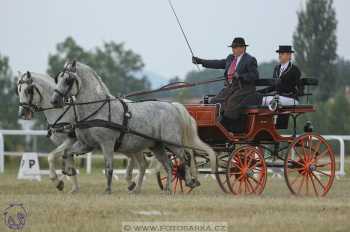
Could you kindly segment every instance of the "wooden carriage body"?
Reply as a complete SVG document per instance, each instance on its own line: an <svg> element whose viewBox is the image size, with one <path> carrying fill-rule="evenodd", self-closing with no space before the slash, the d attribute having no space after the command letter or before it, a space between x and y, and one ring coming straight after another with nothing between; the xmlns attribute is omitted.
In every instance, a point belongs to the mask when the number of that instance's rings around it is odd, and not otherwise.
<svg viewBox="0 0 350 232"><path fill-rule="evenodd" d="M295 138L292 136L283 136L279 133L275 118L283 115L297 117L301 114L316 111L312 105L301 105L284 107L275 112L270 111L266 106L254 106L244 110L247 117L244 133L235 134L229 131L222 125L220 123L218 119L220 116L220 105L204 104L190 104L185 106L189 112L196 121L199 135L206 143L213 145L223 143L239 143L243 142L245 143L254 142L258 143L271 142L277 143L282 142L292 142Z"/></svg>

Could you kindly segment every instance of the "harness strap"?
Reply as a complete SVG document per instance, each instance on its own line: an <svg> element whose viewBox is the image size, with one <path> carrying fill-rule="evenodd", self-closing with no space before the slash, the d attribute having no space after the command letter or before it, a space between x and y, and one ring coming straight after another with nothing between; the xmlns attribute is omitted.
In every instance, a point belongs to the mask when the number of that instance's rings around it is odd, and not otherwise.
<svg viewBox="0 0 350 232"><path fill-rule="evenodd" d="M62 127L58 125L61 125L66 126L68 125L62 125L65 123L58 123L66 114L70 109L73 106L69 105L61 115L56 119L54 123L50 125L49 123L48 128L48 130L47 128L48 132L47 137L50 137L55 129L57 129L57 127ZM70 130L74 131L74 127L72 124L72 129ZM68 133L70 134L73 132ZM67 124L69 124L68 122Z"/></svg>
<svg viewBox="0 0 350 232"><path fill-rule="evenodd" d="M131 114L129 110L128 106L122 99L118 98L120 103L122 104L123 108L123 119L122 126L124 129L120 131L120 134L118 138L115 143L114 149L115 153L121 147L123 138L124 138L126 133L129 129L128 127L129 119L131 118Z"/></svg>
<svg viewBox="0 0 350 232"><path fill-rule="evenodd" d="M60 123L52 124L48 124L47 131L47 137L52 137L50 136L54 133L64 133L68 134L68 136L72 138L76 138L75 130L74 129L74 125L70 123L66 122L62 122Z"/></svg>

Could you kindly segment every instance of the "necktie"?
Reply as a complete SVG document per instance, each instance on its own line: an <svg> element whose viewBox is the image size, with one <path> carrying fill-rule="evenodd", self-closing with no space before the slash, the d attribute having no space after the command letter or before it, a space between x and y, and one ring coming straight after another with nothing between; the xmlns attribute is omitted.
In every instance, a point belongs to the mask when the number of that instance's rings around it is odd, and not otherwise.
<svg viewBox="0 0 350 232"><path fill-rule="evenodd" d="M279 76L281 77L281 76L288 66L288 64L283 64L282 66L281 64L280 72Z"/></svg>
<svg viewBox="0 0 350 232"><path fill-rule="evenodd" d="M231 64L229 69L228 72L228 76L227 76L229 84L231 84L233 79L233 77L236 71L237 58L235 57Z"/></svg>

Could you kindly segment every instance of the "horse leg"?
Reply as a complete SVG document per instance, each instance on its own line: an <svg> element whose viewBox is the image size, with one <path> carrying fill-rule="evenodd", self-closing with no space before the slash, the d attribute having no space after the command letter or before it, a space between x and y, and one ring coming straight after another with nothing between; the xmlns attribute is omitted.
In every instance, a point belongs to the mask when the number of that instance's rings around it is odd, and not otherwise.
<svg viewBox="0 0 350 232"><path fill-rule="evenodd" d="M144 155L142 151L141 153L137 154L134 155L136 161L139 167L139 171L137 183L135 189L131 192L136 193L140 193L143 181L147 166L147 163Z"/></svg>
<svg viewBox="0 0 350 232"><path fill-rule="evenodd" d="M74 160L74 156L73 155L69 155L66 160L66 174L71 177L72 177L72 181L73 183L72 188L70 192L71 193L77 193L81 190L80 189L77 177L77 172L75 166Z"/></svg>
<svg viewBox="0 0 350 232"><path fill-rule="evenodd" d="M182 149L184 148L175 147L170 147L172 148L170 150L174 153L176 157L180 159L182 165L185 171L185 183L187 187L193 188L197 187L201 184L200 183L197 179L197 171L194 159L193 151Z"/></svg>
<svg viewBox="0 0 350 232"><path fill-rule="evenodd" d="M134 157L130 157L129 156L128 161L126 172L126 176L125 178L128 184L128 190L131 191L135 188L136 184L133 180L132 182L132 175L133 169L135 166L135 162Z"/></svg>
<svg viewBox="0 0 350 232"><path fill-rule="evenodd" d="M107 194L111 194L112 188L111 189L113 174L113 162L114 148L114 144L112 143L108 143L104 144L101 144L101 147L104 155L105 163L105 173L107 181L107 186L105 192Z"/></svg>
<svg viewBox="0 0 350 232"><path fill-rule="evenodd" d="M170 187L172 179L172 167L169 160L167 153L163 144L161 144L153 148L152 149L152 150L158 160L163 166L167 175L167 179L165 188L162 190L170 194L172 193L172 189Z"/></svg>
<svg viewBox="0 0 350 232"><path fill-rule="evenodd" d="M79 155L84 154L91 151L92 149L79 141L75 140L73 140L74 143L68 148L64 151L64 167L62 168L63 172L69 176L72 176L73 182L72 191L71 189L70 193L75 193L79 192L80 188L78 183L77 174L74 163L74 154ZM63 180L59 180L59 184L60 186L64 186L64 184Z"/></svg>
<svg viewBox="0 0 350 232"><path fill-rule="evenodd" d="M74 142L74 140L72 139L66 139L63 143L54 150L48 155L49 172L49 176L51 180L54 184L58 190L62 191L64 187L64 185L58 177L56 171L55 163L57 158L58 158L61 156L63 156L65 150L69 147L71 147Z"/></svg>

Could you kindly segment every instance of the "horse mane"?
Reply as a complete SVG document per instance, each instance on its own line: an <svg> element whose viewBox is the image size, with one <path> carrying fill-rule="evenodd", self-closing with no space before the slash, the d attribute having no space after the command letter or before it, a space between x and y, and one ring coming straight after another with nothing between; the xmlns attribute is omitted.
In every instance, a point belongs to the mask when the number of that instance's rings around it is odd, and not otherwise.
<svg viewBox="0 0 350 232"><path fill-rule="evenodd" d="M50 89L54 89L55 88L55 84L53 78L47 74L43 74L34 72L30 72L30 77L34 82L35 83L47 85ZM27 73L27 71L20 76L19 80L23 80L27 78L28 78Z"/></svg>
<svg viewBox="0 0 350 232"><path fill-rule="evenodd" d="M106 85L103 81L101 77L89 66L85 64L78 62L76 62L76 70L79 76L82 77L87 75L85 74L88 74L92 76L92 77L96 79L99 84L101 88L105 93L107 95L112 96L112 93L111 95L110 91Z"/></svg>

